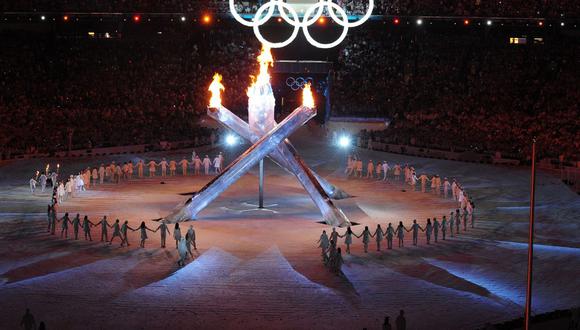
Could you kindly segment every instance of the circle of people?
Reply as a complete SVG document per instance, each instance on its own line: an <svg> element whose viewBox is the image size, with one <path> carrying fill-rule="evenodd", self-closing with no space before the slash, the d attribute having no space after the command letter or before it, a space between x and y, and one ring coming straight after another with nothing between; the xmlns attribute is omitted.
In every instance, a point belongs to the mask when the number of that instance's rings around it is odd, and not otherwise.
<svg viewBox="0 0 580 330"><path fill-rule="evenodd" d="M444 215L440 222L435 218L428 218L424 227L420 226L415 219L409 228L405 227L401 220L395 229L390 222L384 231L379 223L373 233L367 225L360 234L354 233L349 225L343 234L339 234L334 226L329 237L324 229L318 241L318 246L321 250L322 259L325 266L329 267L334 273L339 273L343 262L341 247L337 247L339 237L344 239L347 254L352 253L350 248L353 243L353 236L357 238L362 238L364 253L368 253L368 248L372 238L375 239L377 252L381 251L382 241L386 239L387 243L387 249L393 249L393 237L398 238L398 248L404 247L404 241L405 233L412 232L413 245L417 247L418 241L419 231L425 232L426 242L430 246L432 237L436 244L439 240L439 234L441 231L441 239L446 241L448 229L451 237L459 234L461 223L463 223L463 230L467 232L467 225L470 221L472 229L474 226L473 215L456 209L450 213L449 219Z"/></svg>
<svg viewBox="0 0 580 330"><path fill-rule="evenodd" d="M415 168L406 163L403 168L399 163L391 167L387 161L379 161L375 164L373 160L369 160L366 167L366 172L363 172L363 159L349 154L345 171L346 177L377 179L384 181L393 180L397 182L401 181L401 176L403 174L404 182L412 187L412 190L415 191L418 183L420 183L422 192L426 192L429 181L430 183L430 189L432 193L439 195L443 194L443 198L448 198L450 190L453 198L458 202L459 208L472 215L474 208L474 204L463 187L454 179L450 182L446 176L443 181L439 175L432 175L431 179L427 174L423 173L418 177Z"/></svg>
<svg viewBox="0 0 580 330"><path fill-rule="evenodd" d="M56 204L48 205L47 218L47 230L51 235L55 235L57 230L57 223L60 223L60 238L69 239L69 226L73 232L71 236L74 240L78 240L80 231L84 234L84 239L92 242L91 227L100 227L101 231L100 241L112 245L114 240L118 238L121 247L126 246L130 246L129 239L129 231L139 231L140 235L140 247L145 249L145 244L148 237L147 231L154 233L160 231L160 248L166 248L167 233L171 235L166 220L161 220L159 225L156 229L152 229L147 226L143 220L138 228L131 228L126 219L122 224L118 218L113 222L109 223L106 215L97 223L91 222L86 214L82 220L79 213L71 219L68 212L60 219L57 217ZM197 251L196 238L196 232L191 224L184 236L178 223L174 224L173 236L179 256L178 265L184 267L186 259L193 258L192 248ZM113 230L109 240L109 229Z"/></svg>
<svg viewBox="0 0 580 330"><path fill-rule="evenodd" d="M202 169L205 175L212 174L212 166L215 174L221 173L224 162L224 157L222 152L215 156L213 160L207 155L202 159L193 150L190 162L184 156L181 161L169 160L168 162L165 157L158 163L153 160L147 162L140 160L135 164L131 161L116 164L113 160L109 165L102 164L98 167L88 168L80 172L76 175L70 175L68 180L57 182L59 174L55 172L50 173L46 172L31 178L29 182L31 194L35 194L38 183L43 194L49 182L56 191L54 202L62 203L79 192L89 189L91 185L103 184L104 182L117 183L133 179L135 173L138 178L145 178L145 169L148 169L148 176L153 179L158 173L158 169L160 169L159 175L163 178L176 175L178 166L181 167L181 176L187 176L190 167L193 175L202 175Z"/></svg>
<svg viewBox="0 0 580 330"><path fill-rule="evenodd" d="M426 191L427 182L431 182L430 188L433 193L442 194L447 199L450 190L452 194L452 198L458 203L458 208L450 213L449 220L444 215L440 222L435 218L428 218L424 227L419 226L415 218L410 228L406 228L401 221L395 229L390 222L384 231L379 223L373 233L366 225L361 234L355 234L349 225L342 236L333 228L329 238L325 229L317 242L321 252L324 265L328 267L334 272L339 273L343 262L341 247L337 247L338 238L343 238L346 246L346 253L350 254L350 247L353 242L353 237L362 238L365 253L368 253L368 246L373 237L376 242L377 251L381 251L382 240L387 239L387 249L392 249L393 237L398 238L398 247L404 247L404 241L405 233L412 232L413 245L417 247L419 231L425 232L427 245L431 243L431 237L436 244L439 239L439 232L441 232L441 239L446 240L448 228L451 236L460 232L460 228L462 221L466 232L468 221L474 227L473 213L474 209L474 204L460 184L454 178L451 184L447 178L442 181L438 175L433 175L430 179L425 173L417 178L415 169L407 164L403 167L396 163L392 168L387 161L379 162L375 165L371 159L367 162L366 173L363 173L363 160L357 156L349 155L345 172L348 177L375 179L386 181L392 179L400 182L402 173L404 177L404 183L411 185L414 192L418 182L420 182L422 192Z"/></svg>

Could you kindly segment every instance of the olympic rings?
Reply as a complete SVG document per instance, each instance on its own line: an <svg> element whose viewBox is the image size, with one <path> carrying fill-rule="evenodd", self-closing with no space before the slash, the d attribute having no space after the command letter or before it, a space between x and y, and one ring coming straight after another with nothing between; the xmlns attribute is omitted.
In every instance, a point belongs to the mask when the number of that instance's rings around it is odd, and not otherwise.
<svg viewBox="0 0 580 330"><path fill-rule="evenodd" d="M304 77L293 78L295 77L288 77L286 80L286 85L292 89L294 91L296 91L300 89L303 89L306 84L308 83L312 85L313 81L313 77L302 78Z"/></svg>
<svg viewBox="0 0 580 330"><path fill-rule="evenodd" d="M368 20L371 15L374 8L374 0L369 0L369 5L366 13L362 18L352 23L348 21L348 16L344 9L343 9L331 0L321 0L307 9L301 20L294 8L282 0L271 0L259 7L251 22L242 18L235 9L235 0L229 0L229 8L234 18L240 23L245 26L253 28L256 38L261 42L271 48L279 48L284 47L291 43L296 37L301 27L305 37L309 43L318 48L332 48L338 45L345 39L349 28L359 26ZM309 26L313 25L323 14L325 8L333 20L344 28L338 39L330 43L321 43L312 38L308 30ZM294 27L293 31L290 37L284 41L275 43L269 41L264 38L260 31L260 27L265 23L272 18L276 9L283 20ZM340 20L336 13L339 12ZM267 9L268 11L264 14Z"/></svg>
<svg viewBox="0 0 580 330"><path fill-rule="evenodd" d="M335 2L327 2L329 14L333 15L333 9L336 9L340 14L343 20L339 20L333 16L333 18L336 22L344 28L339 38L333 42L324 44L317 41L309 34L308 26L303 26L303 31L304 35L310 44L318 48L326 49L335 47L342 42L345 38L348 32L348 17L345 11L339 6ZM309 8L303 17L307 18L313 13L314 9L318 6L322 8L326 5L324 4L326 3L320 2L315 5ZM371 3L374 0L370 0Z"/></svg>
<svg viewBox="0 0 580 330"><path fill-rule="evenodd" d="M281 48L286 46L292 42L297 36L301 25L293 25L294 29L290 37L286 40L282 42L277 43L273 43L265 39L262 35L259 29L261 24L257 24L253 26L254 33L257 38L261 43L266 45L272 48ZM293 18L293 22L299 22L299 18L295 10L291 6L286 3L279 0L273 0L263 5L258 9L254 18L259 17L264 12L266 8L276 8L273 6L277 5L284 9L288 9ZM285 10L280 10L281 13ZM267 17L271 15L266 15Z"/></svg>

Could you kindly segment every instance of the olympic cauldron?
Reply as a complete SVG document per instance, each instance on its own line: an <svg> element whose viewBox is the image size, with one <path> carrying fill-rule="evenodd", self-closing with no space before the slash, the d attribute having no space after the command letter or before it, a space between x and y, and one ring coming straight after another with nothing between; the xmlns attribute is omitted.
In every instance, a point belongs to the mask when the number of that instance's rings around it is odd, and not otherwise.
<svg viewBox="0 0 580 330"><path fill-rule="evenodd" d="M207 111L208 115L253 144L253 145L232 162L219 174L174 212L165 218L168 222L176 222L196 219L199 212L224 191L246 173L262 159L267 157L296 177L320 210L324 222L330 225L343 227L351 224L346 216L333 202L331 198L338 199L348 197L348 195L319 176L306 165L287 138L290 135L316 115L316 111L310 85L306 85L303 91L303 105L297 108L287 117L279 123L275 123L274 116L275 99L272 90L268 68L274 63L270 50L267 46L263 46L262 53L257 57L261 68L259 73L248 90L248 123L239 118L221 104L221 91L225 90L219 74L215 74L209 89L212 95Z"/></svg>

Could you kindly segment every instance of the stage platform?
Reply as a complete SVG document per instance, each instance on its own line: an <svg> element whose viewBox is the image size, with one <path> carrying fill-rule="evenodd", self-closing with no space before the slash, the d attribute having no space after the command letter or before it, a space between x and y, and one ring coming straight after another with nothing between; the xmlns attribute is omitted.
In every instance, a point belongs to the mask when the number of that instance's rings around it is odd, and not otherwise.
<svg viewBox="0 0 580 330"><path fill-rule="evenodd" d="M183 234L191 224L196 229L198 250L184 268L177 267L177 252L170 238L166 249L159 248L159 233L150 233L145 249L139 248L139 232L130 233L130 247L109 246L99 242L100 230L92 228L93 242L66 240L45 234L47 194L31 196L27 187L30 175L53 159L42 159L11 162L0 167L0 298L0 329L16 329L27 306L38 321L45 321L49 329L315 329L379 329L385 314L393 321L401 308L405 310L408 329L469 329L522 316L524 310L529 176L528 168L496 166L420 158L356 149L361 158L413 165L418 171L457 179L474 198L476 209L474 226L443 242L427 245L421 232L418 247L412 246L410 233L406 235L405 247L376 253L374 241L365 255L361 241L356 238L350 255L344 255L343 277L333 274L323 266L316 242L322 230L332 230L319 222L318 210L293 177L269 163L266 168L266 204L275 204L275 212L247 211L257 198L257 171L245 176L202 212L199 220L181 224ZM534 285L534 314L573 307L580 301L580 235L580 198L552 176L539 172L537 200L537 238ZM352 230L358 235L366 225L372 230L379 224L403 222L408 227L414 218L423 226L427 218L447 216L456 203L428 192L410 191L410 186L373 179L347 179L344 175L346 152L326 143L323 138L303 128L291 138L309 165L326 178L355 197L335 202L357 224ZM210 180L210 176L178 177L163 179L158 177L94 187L62 205L60 212L87 214L94 223L103 215L128 221L135 228L143 221L156 229L155 219L165 215ZM60 160L62 171L131 160L191 157L191 150L175 152ZM243 149L227 150L226 161Z"/></svg>

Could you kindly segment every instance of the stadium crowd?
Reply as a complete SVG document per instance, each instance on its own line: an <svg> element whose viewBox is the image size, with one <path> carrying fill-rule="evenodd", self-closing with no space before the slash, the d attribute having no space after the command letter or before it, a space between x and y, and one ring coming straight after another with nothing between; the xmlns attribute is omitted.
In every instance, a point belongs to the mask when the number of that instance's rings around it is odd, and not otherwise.
<svg viewBox="0 0 580 330"><path fill-rule="evenodd" d="M568 0L524 1L526 0L507 1L495 0L491 1L471 0L462 0L458 1L448 0L433 1L395 0L396 1L376 0L373 14L396 15L405 15L409 16L422 15L504 17L523 17L527 18L542 17L580 17L580 5L578 1ZM200 13L204 12L229 13L228 0L192 1L177 0L157 1L150 0L124 1L58 0L54 1L42 0L30 0L24 1L8 0L0 3L0 11L69 12L149 12L172 13ZM363 15L367 8L369 1L338 0L337 3L352 15ZM248 1L236 1L236 7L239 13L254 13L267 0L252 0Z"/></svg>
<svg viewBox="0 0 580 330"><path fill-rule="evenodd" d="M383 131L361 132L363 140L372 137L375 141L445 149L459 149L493 153L498 152L521 159L527 155L532 137L536 137L542 145L542 156L577 159L580 146L580 113L577 103L580 93L574 78L580 75L579 44L574 42L550 43L542 45L509 45L507 37L481 38L477 35L452 36L431 32L427 34L400 34L383 30L372 33L354 32L341 51L333 89L333 114L340 116L359 116L388 118L391 124Z"/></svg>
<svg viewBox="0 0 580 330"><path fill-rule="evenodd" d="M370 28L352 30L349 38L342 44L334 70L331 96L333 116L387 117L391 123L385 131L364 132L362 138L398 144L493 153L497 152L520 159L525 158L531 137L536 136L542 144L542 156L576 159L580 148L580 112L577 105L580 94L574 79L580 75L579 44L562 37L558 43L549 38L543 44L509 45L507 36L451 33L431 31L427 33ZM247 102L246 91L252 73L258 72L255 59L259 44L250 32L233 29L208 29L180 35L178 31L145 41L136 37L117 39L63 38L40 35L6 34L2 35L3 51L0 55L0 114L4 120L0 124L0 151L4 156L8 153L47 152L66 149L67 135L72 134L73 148L112 146L185 140L210 134L197 126L208 100L207 86L215 70L224 74L224 105L244 117Z"/></svg>
<svg viewBox="0 0 580 330"><path fill-rule="evenodd" d="M73 136L73 148L112 146L186 140L211 134L198 126L200 114L204 113L208 97L207 87L216 68L225 71L226 98L232 110L246 102L245 91L258 46L251 38L238 36L232 30L222 31L212 30L193 40L166 38L149 41L112 39L103 40L69 39L55 40L41 36L3 35L3 51L0 57L0 114L3 119L0 125L0 144L2 153L64 150L70 129ZM207 44L207 38L214 41ZM200 47L203 42L209 46Z"/></svg>

